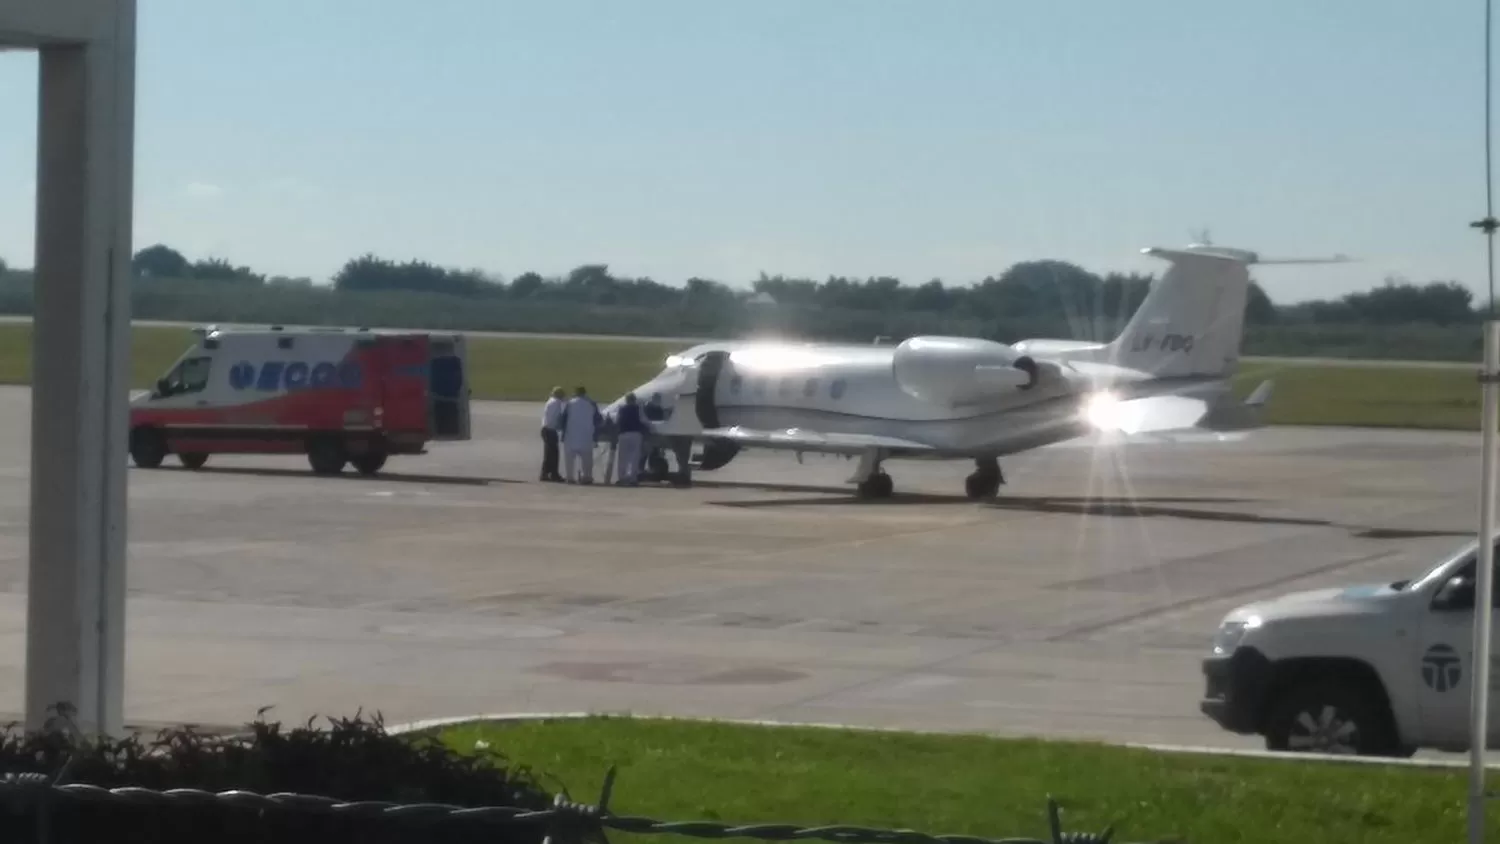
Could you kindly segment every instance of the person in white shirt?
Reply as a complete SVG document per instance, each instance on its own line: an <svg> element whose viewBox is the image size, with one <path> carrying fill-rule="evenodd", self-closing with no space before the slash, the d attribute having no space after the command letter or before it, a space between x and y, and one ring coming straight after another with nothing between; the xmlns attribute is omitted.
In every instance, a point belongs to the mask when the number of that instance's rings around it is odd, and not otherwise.
<svg viewBox="0 0 1500 844"><path fill-rule="evenodd" d="M592 474L595 445L603 414L581 386L576 389L576 394L566 405L561 422L567 483L593 484ZM582 463L581 474L574 472L577 461Z"/></svg>
<svg viewBox="0 0 1500 844"><path fill-rule="evenodd" d="M544 407L541 431L544 449L540 480L544 482L563 482L564 478L559 471L561 425L562 415L566 404L565 393L562 387L558 386L553 388L550 396Z"/></svg>

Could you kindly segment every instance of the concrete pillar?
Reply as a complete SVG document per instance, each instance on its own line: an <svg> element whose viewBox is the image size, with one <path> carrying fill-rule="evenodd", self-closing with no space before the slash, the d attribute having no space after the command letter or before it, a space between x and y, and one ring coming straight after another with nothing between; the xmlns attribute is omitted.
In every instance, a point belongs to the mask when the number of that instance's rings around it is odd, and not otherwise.
<svg viewBox="0 0 1500 844"><path fill-rule="evenodd" d="M72 705L76 725L88 733L120 734L123 726L126 493L126 431L130 342L129 266L132 244L135 28L135 0L118 0L95 6L105 18L88 40L40 44L32 420L31 496L26 674L26 727L41 728L56 703Z"/></svg>

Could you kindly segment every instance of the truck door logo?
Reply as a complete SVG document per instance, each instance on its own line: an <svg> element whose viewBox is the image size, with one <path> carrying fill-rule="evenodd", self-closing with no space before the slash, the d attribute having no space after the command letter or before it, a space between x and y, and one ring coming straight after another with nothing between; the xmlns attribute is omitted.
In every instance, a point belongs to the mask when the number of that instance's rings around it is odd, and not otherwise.
<svg viewBox="0 0 1500 844"><path fill-rule="evenodd" d="M1443 644L1437 644L1430 647L1422 657L1421 668L1424 683L1430 688L1440 693L1448 692L1460 683L1462 675L1461 659L1453 647Z"/></svg>
<svg viewBox="0 0 1500 844"><path fill-rule="evenodd" d="M357 389L361 386L363 373L359 361L348 360L341 363L327 362L310 363L302 361L268 361L258 365L248 361L242 361L231 367L229 374L230 387L237 391L252 389L267 392L283 390L293 391L309 387L318 388L334 387L348 389Z"/></svg>

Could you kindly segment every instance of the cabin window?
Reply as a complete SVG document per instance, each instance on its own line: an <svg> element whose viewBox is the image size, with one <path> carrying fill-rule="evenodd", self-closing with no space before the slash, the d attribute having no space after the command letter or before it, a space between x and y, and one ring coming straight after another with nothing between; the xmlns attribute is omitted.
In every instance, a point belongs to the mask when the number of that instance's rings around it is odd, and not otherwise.
<svg viewBox="0 0 1500 844"><path fill-rule="evenodd" d="M277 338L277 345L279 349L291 349L293 346L293 338L284 336Z"/></svg>
<svg viewBox="0 0 1500 844"><path fill-rule="evenodd" d="M789 397L791 390L791 380L788 378L782 378L778 383L778 395L783 398Z"/></svg>
<svg viewBox="0 0 1500 844"><path fill-rule="evenodd" d="M830 393L831 397L836 400L841 398L845 392L847 385L845 379L836 379L831 383Z"/></svg>
<svg viewBox="0 0 1500 844"><path fill-rule="evenodd" d="M818 379L808 379L805 384L803 393L804 397L811 398L816 394L818 387Z"/></svg>

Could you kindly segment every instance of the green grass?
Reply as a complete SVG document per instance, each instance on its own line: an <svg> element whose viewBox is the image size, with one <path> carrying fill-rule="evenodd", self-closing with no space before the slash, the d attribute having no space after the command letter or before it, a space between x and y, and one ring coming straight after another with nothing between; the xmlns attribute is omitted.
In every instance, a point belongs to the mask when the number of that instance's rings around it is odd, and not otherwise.
<svg viewBox="0 0 1500 844"><path fill-rule="evenodd" d="M1266 376L1277 382L1266 421L1272 424L1378 426L1476 430L1479 422L1479 390L1472 371L1401 367L1336 367L1258 364L1246 365L1236 381L1241 396ZM597 398L609 400L649 379L660 370L665 357L682 345L663 341L565 340L538 338L470 338L471 371L475 398L542 401L553 386L573 387L582 384ZM133 337L132 388L148 388L188 346L192 339L188 329L136 326ZM0 383L29 383L31 332L30 325L0 325Z"/></svg>
<svg viewBox="0 0 1500 844"><path fill-rule="evenodd" d="M1260 364L1244 364L1235 382L1241 396L1267 377L1276 383L1267 415L1267 423L1285 425L1340 425L1478 430L1480 419L1480 389L1476 377L1477 368L1449 369L1401 367L1348 367Z"/></svg>
<svg viewBox="0 0 1500 844"><path fill-rule="evenodd" d="M618 765L612 811L673 821L706 820L730 823L848 824L989 837L1028 836L1046 839L1045 800L1052 794L1062 806L1064 829L1096 831L1115 824L1117 841L1264 842L1457 842L1466 828L1464 771L1163 754L1090 744L846 731L817 728L769 728L704 723L601 718L450 728L442 736L454 749L471 750L478 739L539 775L551 775L577 800L596 802L607 766ZM1500 812L1490 811L1488 839L1500 834Z"/></svg>

